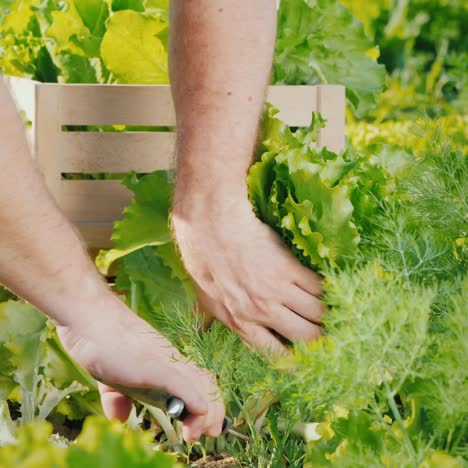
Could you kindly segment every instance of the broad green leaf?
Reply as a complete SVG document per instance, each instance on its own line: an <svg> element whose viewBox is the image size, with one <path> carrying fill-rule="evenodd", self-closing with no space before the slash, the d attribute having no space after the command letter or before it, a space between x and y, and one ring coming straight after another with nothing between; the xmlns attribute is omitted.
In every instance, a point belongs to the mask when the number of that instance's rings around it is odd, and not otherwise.
<svg viewBox="0 0 468 468"><path fill-rule="evenodd" d="M46 32L46 36L54 40L57 51L67 51L74 54L83 55L82 49L76 43L76 41L71 41L72 36L76 38L91 36L91 32L86 26L76 8L74 0L67 1L67 7L62 11L56 11L52 12L53 22Z"/></svg>
<svg viewBox="0 0 468 468"><path fill-rule="evenodd" d="M42 46L39 50L36 58L34 74L33 73L32 79L37 81L49 83L57 83L60 70L58 69L56 65L53 61L49 51L46 46Z"/></svg>
<svg viewBox="0 0 468 468"><path fill-rule="evenodd" d="M77 411L81 408L81 416L101 412L95 381L71 359L60 344L52 326L45 317L30 305L19 302L10 301L0 305L0 395L2 399L9 397L10 392L17 386L19 387L22 418L22 422L32 421L36 417L44 419L64 400L71 394L77 394L70 400Z"/></svg>
<svg viewBox="0 0 468 468"><path fill-rule="evenodd" d="M57 70L48 51L45 40L42 34L38 11L38 0L28 1L15 1L4 17L3 22L0 26L0 68L5 74L30 78L37 80L49 82L57 82Z"/></svg>
<svg viewBox="0 0 468 468"><path fill-rule="evenodd" d="M3 446L15 443L16 442L15 433L16 425L13 420L12 420L7 402L0 400L0 451Z"/></svg>
<svg viewBox="0 0 468 468"><path fill-rule="evenodd" d="M144 0L145 6L145 8L150 9L159 9L163 10L168 11L169 9L170 0Z"/></svg>
<svg viewBox="0 0 468 468"><path fill-rule="evenodd" d="M53 426L46 422L36 422L21 427L16 434L17 442L0 449L0 466L7 468L17 466L28 468L79 468L88 467L111 468L181 468L177 461L175 456L153 450L150 442L152 438L150 433L138 431L130 431L123 425L115 421L109 421L101 417L89 417L84 424L83 430L73 444L68 446L62 442L59 446L57 439L51 440Z"/></svg>
<svg viewBox="0 0 468 468"><path fill-rule="evenodd" d="M269 206L271 196L270 188L274 182L274 169L276 165L275 157L278 154L274 151L262 153L261 160L252 166L247 176L247 180L250 198L253 203L259 217L268 221L270 211Z"/></svg>
<svg viewBox="0 0 468 468"><path fill-rule="evenodd" d="M27 422L33 420L38 402L37 393L41 379L40 374L40 368L44 355L43 337L46 329L46 318L31 306L17 302L11 301L0 305L0 341L10 353L10 362L13 367L13 378L20 387L22 404L22 421Z"/></svg>
<svg viewBox="0 0 468 468"><path fill-rule="evenodd" d="M160 258L164 265L170 268L171 272L173 278L177 278L184 283L187 282L191 282L188 274L186 271L180 256L175 246L174 241L157 247L156 251L156 255Z"/></svg>
<svg viewBox="0 0 468 468"><path fill-rule="evenodd" d="M34 468L38 467L45 468L63 468L67 467L66 460L67 451L64 447L60 447L49 440L52 434L52 424L45 422L35 422L32 424L28 424L22 427L16 433L17 443L8 445L0 449L0 466L5 467L12 467L19 466L27 468Z"/></svg>
<svg viewBox="0 0 468 468"><path fill-rule="evenodd" d="M8 301L10 299L14 299L14 294L4 287L0 285L0 303Z"/></svg>
<svg viewBox="0 0 468 468"><path fill-rule="evenodd" d="M84 24L94 36L102 37L106 28L105 23L109 15L107 2L102 0L67 0L71 2L74 2L76 10L80 16Z"/></svg>
<svg viewBox="0 0 468 468"><path fill-rule="evenodd" d="M145 11L144 0L112 0L112 10L115 12L122 10L134 10L140 12L141 12Z"/></svg>
<svg viewBox="0 0 468 468"><path fill-rule="evenodd" d="M48 377L59 388L64 388L72 382L78 382L86 386L91 390L97 389L97 385L95 381L86 370L82 369L67 353L60 342L54 328L49 323L49 331L46 343L47 345L47 356L44 362L44 375Z"/></svg>
<svg viewBox="0 0 468 468"><path fill-rule="evenodd" d="M34 4L33 0L15 0L9 7L10 12L4 19L2 25L2 29L6 31L11 31L16 34L21 34L28 29L29 24L34 17L34 13L32 7Z"/></svg>
<svg viewBox="0 0 468 468"><path fill-rule="evenodd" d="M102 59L107 67L121 83L150 84L168 84L168 74L167 51L162 40L157 36L164 33L167 28L167 22L160 17L145 14L130 10L116 12L109 20L107 24L107 30L103 38L101 49Z"/></svg>
<svg viewBox="0 0 468 468"><path fill-rule="evenodd" d="M76 443L67 450L67 468L81 468L87 466L98 466L102 468L181 468L177 461L175 456L153 450L150 444L153 437L151 433L143 432L129 431L121 424L115 421L108 421L103 418L89 417L85 422L82 433L78 436Z"/></svg>
<svg viewBox="0 0 468 468"><path fill-rule="evenodd" d="M284 146L291 146L296 144L296 142L292 135L290 128L283 122L279 119L274 117L280 112L274 106L268 105L262 121L261 130L262 139L259 150L260 152L277 150Z"/></svg>
<svg viewBox="0 0 468 468"><path fill-rule="evenodd" d="M156 328L160 329L166 319L166 314L175 309L183 309L192 308L195 302L195 292L190 280L185 272L172 244L166 244L160 247L146 247L130 253L121 259L118 270L116 285L119 289L128 289L128 305L143 318L148 321ZM159 249L163 250L160 257Z"/></svg>
<svg viewBox="0 0 468 468"><path fill-rule="evenodd" d="M172 185L166 172L160 171L138 179L135 174L131 174L125 178L123 182L135 195L131 203L124 211L123 220L116 222L112 238L114 248L107 251L101 251L96 259L96 263L101 273L106 273L113 262L119 258L129 254L143 247L161 245L171 241L169 226L169 212L172 189Z"/></svg>
<svg viewBox="0 0 468 468"><path fill-rule="evenodd" d="M375 103L375 94L383 90L385 77L385 66L377 64L366 52L374 46L366 37L361 23L356 20L348 10L334 0L281 0L278 23L278 33L274 66L274 79L276 83L296 84L315 84L320 83L341 84L347 87L347 95L356 114L362 117Z"/></svg>
<svg viewBox="0 0 468 468"><path fill-rule="evenodd" d="M90 83L88 84L98 83L98 78L96 69L90 59L81 55L67 52L61 52L54 57L59 65L61 73L61 81L65 83Z"/></svg>

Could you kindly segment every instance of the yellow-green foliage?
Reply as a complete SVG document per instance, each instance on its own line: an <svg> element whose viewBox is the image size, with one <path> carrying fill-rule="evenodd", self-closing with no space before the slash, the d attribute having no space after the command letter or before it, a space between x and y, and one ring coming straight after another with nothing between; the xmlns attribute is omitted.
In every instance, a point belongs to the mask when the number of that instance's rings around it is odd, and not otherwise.
<svg viewBox="0 0 468 468"><path fill-rule="evenodd" d="M350 123L347 127L347 134L351 145L358 149L362 149L374 144L383 143L400 146L416 154L421 154L431 148L434 143L434 138L443 140L463 148L464 152L468 152L468 115L454 114L434 119L422 118L415 121L411 120L387 121L379 123L368 122L362 121Z"/></svg>

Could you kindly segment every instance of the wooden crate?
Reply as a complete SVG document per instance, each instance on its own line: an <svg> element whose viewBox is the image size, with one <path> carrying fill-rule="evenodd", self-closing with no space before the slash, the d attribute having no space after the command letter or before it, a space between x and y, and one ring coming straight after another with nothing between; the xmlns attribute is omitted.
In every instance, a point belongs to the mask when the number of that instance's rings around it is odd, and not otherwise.
<svg viewBox="0 0 468 468"><path fill-rule="evenodd" d="M64 180L62 173L91 173L102 172L125 173L133 170L142 173L173 167L175 136L174 132L98 132L64 131L64 126L96 125L175 126L175 115L169 85L79 85L43 84L22 79L8 78L7 82L19 106L33 123L30 139L33 155L45 177L49 189L68 218L76 225L90 248L109 248L113 223L121 217L122 210L129 202L131 194L118 180ZM269 86L267 100L280 109L279 117L291 126L308 126L314 109L328 119L327 127L320 132L318 144L336 151L344 147L345 99L344 88L340 86L320 85L316 86Z"/></svg>

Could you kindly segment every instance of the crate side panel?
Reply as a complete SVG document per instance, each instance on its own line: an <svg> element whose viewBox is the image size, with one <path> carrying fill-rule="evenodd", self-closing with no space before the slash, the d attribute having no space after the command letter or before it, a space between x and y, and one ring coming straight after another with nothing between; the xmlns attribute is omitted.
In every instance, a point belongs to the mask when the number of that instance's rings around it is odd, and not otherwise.
<svg viewBox="0 0 468 468"><path fill-rule="evenodd" d="M266 100L280 110L278 117L290 126L306 127L310 125L312 112L317 110L317 92L316 87L308 86L298 86L276 85L269 87Z"/></svg>

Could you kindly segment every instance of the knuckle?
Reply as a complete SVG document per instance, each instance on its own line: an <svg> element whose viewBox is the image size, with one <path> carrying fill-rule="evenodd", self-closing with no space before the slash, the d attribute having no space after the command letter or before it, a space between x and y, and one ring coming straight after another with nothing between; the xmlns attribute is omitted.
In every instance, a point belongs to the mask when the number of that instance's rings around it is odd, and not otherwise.
<svg viewBox="0 0 468 468"><path fill-rule="evenodd" d="M309 327L306 333L305 339L306 339L309 341L313 340L317 338L321 335L321 328L318 326L314 325L314 326Z"/></svg>
<svg viewBox="0 0 468 468"><path fill-rule="evenodd" d="M225 324L230 328L238 331L242 331L244 327L244 322L236 313L231 311L232 310L228 310L226 314L225 320Z"/></svg>
<svg viewBox="0 0 468 468"><path fill-rule="evenodd" d="M271 292L271 288L264 290L266 289L259 288L259 290L249 294L249 301L253 305L255 312L263 314L269 314L273 300Z"/></svg>

